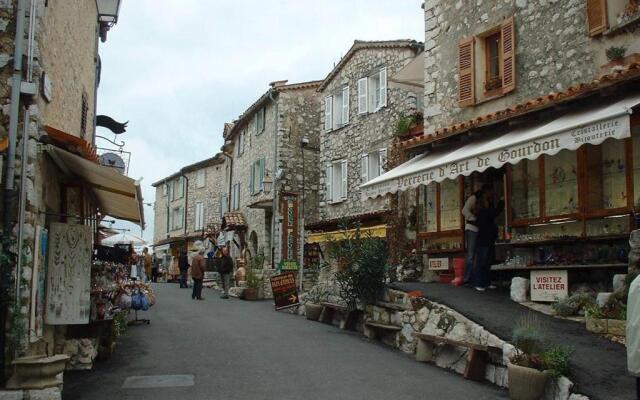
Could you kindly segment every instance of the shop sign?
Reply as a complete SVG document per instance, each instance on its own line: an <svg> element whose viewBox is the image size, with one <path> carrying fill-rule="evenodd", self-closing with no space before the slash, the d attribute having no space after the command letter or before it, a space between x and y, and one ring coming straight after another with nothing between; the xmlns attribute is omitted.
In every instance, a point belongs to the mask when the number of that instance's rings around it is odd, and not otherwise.
<svg viewBox="0 0 640 400"><path fill-rule="evenodd" d="M514 164L526 159L535 159L544 154L553 155L564 149L575 150L584 144L598 145L608 138L623 139L630 136L630 116L626 114L596 122L579 125L569 126L565 129L556 126L558 121L531 130L511 132L490 142L467 146L453 152L450 157L442 157L424 156L406 167L406 172L397 177L367 186L361 187L364 198L403 191L432 183L455 178L461 175L467 176L474 172L481 172L491 167L498 168L507 163ZM488 150L478 152L478 148ZM444 159L448 161L439 162Z"/></svg>
<svg viewBox="0 0 640 400"><path fill-rule="evenodd" d="M447 258L430 258L428 261L428 269L431 270L449 270L449 259Z"/></svg>
<svg viewBox="0 0 640 400"><path fill-rule="evenodd" d="M567 270L542 270L538 271L531 271L530 274L531 296L532 301L536 301L553 302L559 299L567 298L568 294L568 275Z"/></svg>
<svg viewBox="0 0 640 400"><path fill-rule="evenodd" d="M281 260L279 264L279 268L281 271L292 270L297 270L299 269L299 265L298 261L294 260Z"/></svg>
<svg viewBox="0 0 640 400"><path fill-rule="evenodd" d="M270 280L276 310L279 310L292 307L299 305L299 301L295 273L291 272L287 272L271 277Z"/></svg>

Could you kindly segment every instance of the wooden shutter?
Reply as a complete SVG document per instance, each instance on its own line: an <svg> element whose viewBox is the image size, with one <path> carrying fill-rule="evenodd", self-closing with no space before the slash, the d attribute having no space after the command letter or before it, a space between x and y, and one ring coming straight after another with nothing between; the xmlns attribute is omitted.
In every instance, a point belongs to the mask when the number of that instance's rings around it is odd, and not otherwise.
<svg viewBox="0 0 640 400"><path fill-rule="evenodd" d="M387 105L387 71L386 67L380 70L379 75L379 90L378 109Z"/></svg>
<svg viewBox="0 0 640 400"><path fill-rule="evenodd" d="M341 165L341 199L347 199L348 183L347 184L348 175L347 166L347 162L346 160L342 160Z"/></svg>
<svg viewBox="0 0 640 400"><path fill-rule="evenodd" d="M366 113L368 108L367 106L368 100L368 78L362 78L358 80L358 114Z"/></svg>
<svg viewBox="0 0 640 400"><path fill-rule="evenodd" d="M474 70L475 66L474 57L474 45L475 41L473 37L462 40L459 44L458 51L458 62L459 84L458 103L461 107L473 105L475 102L475 89Z"/></svg>
<svg viewBox="0 0 640 400"><path fill-rule="evenodd" d="M361 182L362 184L366 183L369 179L368 178L369 174L368 167L368 163L369 159L368 158L368 154L363 154L361 160Z"/></svg>
<svg viewBox="0 0 640 400"><path fill-rule="evenodd" d="M349 88L348 86L342 89L342 116L341 121L343 125L348 124L349 122Z"/></svg>
<svg viewBox="0 0 640 400"><path fill-rule="evenodd" d="M589 36L595 36L600 34L604 32L608 27L607 2L606 0L587 0L587 28Z"/></svg>
<svg viewBox="0 0 640 400"><path fill-rule="evenodd" d="M255 175L255 170L256 164L255 162L251 164L249 182L249 190L251 194L255 194L256 190L255 185L254 187Z"/></svg>
<svg viewBox="0 0 640 400"><path fill-rule="evenodd" d="M325 98L325 130L328 131L332 130L332 123L333 119L332 112L332 98L333 97L329 96Z"/></svg>
<svg viewBox="0 0 640 400"><path fill-rule="evenodd" d="M516 84L516 42L514 16L502 22L501 31L502 73L502 93L504 94L515 90Z"/></svg>
<svg viewBox="0 0 640 400"><path fill-rule="evenodd" d="M328 164L326 167L325 185L326 189L325 197L327 202L331 202L333 201L332 192L332 164Z"/></svg>
<svg viewBox="0 0 640 400"><path fill-rule="evenodd" d="M260 191L264 191L264 186L265 168L265 158L263 158L259 160L259 179L260 179L259 183Z"/></svg>
<svg viewBox="0 0 640 400"><path fill-rule="evenodd" d="M381 175L385 172L387 157L387 149L385 148L379 150L379 175Z"/></svg>

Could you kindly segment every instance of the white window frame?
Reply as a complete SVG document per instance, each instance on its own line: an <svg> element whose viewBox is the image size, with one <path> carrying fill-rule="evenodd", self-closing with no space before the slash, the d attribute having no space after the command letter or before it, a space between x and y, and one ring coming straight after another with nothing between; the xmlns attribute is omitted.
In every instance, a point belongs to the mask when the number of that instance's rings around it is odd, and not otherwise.
<svg viewBox="0 0 640 400"><path fill-rule="evenodd" d="M256 116L256 135L260 135L265 129L266 125L266 107L262 107L257 111Z"/></svg>
<svg viewBox="0 0 640 400"><path fill-rule="evenodd" d="M238 157L244 154L245 148L245 142L246 138L245 136L246 130L244 129L239 133L238 140L238 148L237 155Z"/></svg>
<svg viewBox="0 0 640 400"><path fill-rule="evenodd" d="M194 229L195 231L202 230L204 227L204 203L200 201L195 203L195 208Z"/></svg>
<svg viewBox="0 0 640 400"><path fill-rule="evenodd" d="M196 186L197 188L201 188L205 187L206 181L206 171L205 169L201 169L196 171Z"/></svg>
<svg viewBox="0 0 640 400"><path fill-rule="evenodd" d="M343 202L348 198L348 165L347 160L338 160L327 164L326 169L325 182L326 190L325 195L329 204L335 204ZM338 166L340 171L340 176L336 182Z"/></svg>
<svg viewBox="0 0 640 400"><path fill-rule="evenodd" d="M164 197L168 196L169 188L169 186L166 182L162 184L162 197Z"/></svg>
<svg viewBox="0 0 640 400"><path fill-rule="evenodd" d="M382 148L375 151L363 154L361 158L361 183L363 184L371 180L376 178L386 172L387 152L387 148Z"/></svg>
<svg viewBox="0 0 640 400"><path fill-rule="evenodd" d="M220 201L219 208L220 218L222 218L229 210L228 195L229 194L225 193L220 197Z"/></svg>
<svg viewBox="0 0 640 400"><path fill-rule="evenodd" d="M380 67L377 71L367 77L362 78L358 80L358 114L364 114L368 112L374 113L387 106L388 88L387 67Z"/></svg>
<svg viewBox="0 0 640 400"><path fill-rule="evenodd" d="M184 197L184 178L181 176L173 181L172 180L171 201L174 201L180 199Z"/></svg>
<svg viewBox="0 0 640 400"><path fill-rule="evenodd" d="M171 220L171 230L183 229L184 217L184 210L183 206L177 206L179 207L175 207L172 209ZM178 217L180 218L175 218Z"/></svg>
<svg viewBox="0 0 640 400"><path fill-rule="evenodd" d="M232 196L232 211L234 211L239 210L240 206L240 183L238 182L233 185Z"/></svg>
<svg viewBox="0 0 640 400"><path fill-rule="evenodd" d="M324 129L328 132L333 130L333 96L327 96L326 98L325 96L324 107Z"/></svg>

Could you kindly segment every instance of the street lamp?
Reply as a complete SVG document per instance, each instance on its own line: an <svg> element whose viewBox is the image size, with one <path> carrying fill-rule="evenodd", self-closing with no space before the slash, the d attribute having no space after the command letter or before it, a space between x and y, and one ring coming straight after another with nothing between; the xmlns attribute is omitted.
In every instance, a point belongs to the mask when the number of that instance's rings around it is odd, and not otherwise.
<svg viewBox="0 0 640 400"><path fill-rule="evenodd" d="M273 184L273 180L271 176L270 177L269 172L270 171L266 170L265 175L262 182L263 188L263 190L265 194L269 194L271 192Z"/></svg>
<svg viewBox="0 0 640 400"><path fill-rule="evenodd" d="M122 0L96 0L97 9L98 13L98 20L100 27L100 37L102 42L105 42L107 37L107 33L111 27L117 23L121 1Z"/></svg>

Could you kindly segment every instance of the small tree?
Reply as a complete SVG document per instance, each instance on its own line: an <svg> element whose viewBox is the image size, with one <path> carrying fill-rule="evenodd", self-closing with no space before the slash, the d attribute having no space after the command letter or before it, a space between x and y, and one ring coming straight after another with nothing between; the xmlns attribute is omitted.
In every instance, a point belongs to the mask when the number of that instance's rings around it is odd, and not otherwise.
<svg viewBox="0 0 640 400"><path fill-rule="evenodd" d="M338 261L339 267L336 277L341 297L349 309L353 310L359 306L364 306L375 303L383 291L389 268L388 263L388 251L386 242L369 234L362 234L359 224L355 224L355 229L350 231L346 224L342 224L343 237L339 240L330 242L330 255Z"/></svg>

